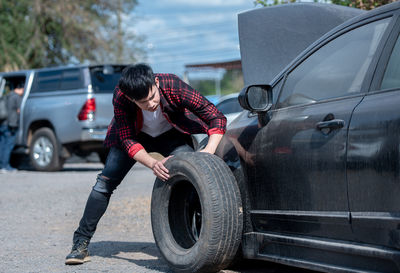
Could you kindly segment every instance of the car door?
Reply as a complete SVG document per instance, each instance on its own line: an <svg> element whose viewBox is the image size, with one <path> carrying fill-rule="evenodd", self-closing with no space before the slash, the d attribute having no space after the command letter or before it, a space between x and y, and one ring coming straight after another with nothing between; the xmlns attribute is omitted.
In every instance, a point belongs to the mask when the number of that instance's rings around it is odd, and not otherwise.
<svg viewBox="0 0 400 273"><path fill-rule="evenodd" d="M24 84L24 92L21 103L20 107L19 128L20 128L17 132L16 138L15 143L16 141L16 146L23 144L22 136L24 128L24 106L29 92L27 91L29 88L28 81L30 72L26 71L24 72L15 72L5 73L1 76L0 81L0 97L5 96L11 92L12 92L15 87L19 84ZM6 99L6 97L3 98Z"/></svg>
<svg viewBox="0 0 400 273"><path fill-rule="evenodd" d="M367 83L381 47L381 41L390 22L390 17L375 21L365 22L342 31L319 46L310 54L297 63L285 76L279 96L273 110L268 112L265 117L260 116L259 129L249 152L255 156L254 166L249 166L247 173L252 204L251 216L255 229L259 231L302 234L342 239L350 238L349 210L346 175L346 154L347 130L353 110L361 101L365 93Z"/></svg>
<svg viewBox="0 0 400 273"><path fill-rule="evenodd" d="M347 160L350 208L355 241L390 247L400 248L400 124L400 40L399 36L400 26L398 22L391 35L378 66L371 89L354 112L349 129L349 139Z"/></svg>

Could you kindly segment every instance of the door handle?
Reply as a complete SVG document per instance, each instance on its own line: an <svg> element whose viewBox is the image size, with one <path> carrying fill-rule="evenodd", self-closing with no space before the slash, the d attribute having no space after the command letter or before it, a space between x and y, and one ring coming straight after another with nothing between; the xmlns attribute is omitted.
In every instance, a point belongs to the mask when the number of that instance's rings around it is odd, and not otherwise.
<svg viewBox="0 0 400 273"><path fill-rule="evenodd" d="M326 129L339 129L344 127L345 123L345 121L340 119L333 119L333 120L318 122L316 125L317 129L321 130Z"/></svg>

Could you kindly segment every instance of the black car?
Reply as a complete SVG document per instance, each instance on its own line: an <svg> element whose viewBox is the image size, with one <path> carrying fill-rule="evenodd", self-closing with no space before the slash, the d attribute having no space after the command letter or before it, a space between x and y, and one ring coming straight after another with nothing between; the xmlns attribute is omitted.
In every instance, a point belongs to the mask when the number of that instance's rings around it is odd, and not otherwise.
<svg viewBox="0 0 400 273"><path fill-rule="evenodd" d="M176 272L213 272L225 267L239 255L236 251L241 249L245 258L267 260L327 272L400 272L400 17L400 1L366 13L340 25L307 48L270 83L248 86L240 93L239 100L245 111L231 124L216 153L224 162L213 156L196 154L177 156L168 162L172 179L166 184L159 181L154 186L152 206L154 236L163 256Z"/></svg>

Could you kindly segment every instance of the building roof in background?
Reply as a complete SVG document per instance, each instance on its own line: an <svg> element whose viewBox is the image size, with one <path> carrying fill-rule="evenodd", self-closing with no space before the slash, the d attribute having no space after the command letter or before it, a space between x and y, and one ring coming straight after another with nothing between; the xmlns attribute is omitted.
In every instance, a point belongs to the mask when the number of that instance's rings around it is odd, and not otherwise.
<svg viewBox="0 0 400 273"><path fill-rule="evenodd" d="M241 60L235 60L233 61L221 62L209 63L193 64L189 64L185 65L186 70L187 69L194 70L213 69L223 69L228 70L241 69L242 67Z"/></svg>

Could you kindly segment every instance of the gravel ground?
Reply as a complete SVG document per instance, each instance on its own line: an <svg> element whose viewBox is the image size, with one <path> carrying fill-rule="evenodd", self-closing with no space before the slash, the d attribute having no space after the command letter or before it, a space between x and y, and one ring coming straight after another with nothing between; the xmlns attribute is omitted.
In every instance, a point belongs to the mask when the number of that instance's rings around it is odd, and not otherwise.
<svg viewBox="0 0 400 273"><path fill-rule="evenodd" d="M0 272L138 272L171 272L160 256L152 235L150 219L150 199L154 178L149 170L137 163L112 196L108 209L99 224L95 235L92 239L89 249L91 256L91 262L76 266L68 266L64 265L65 256L69 253L72 242L72 236L82 215L84 206L95 180L97 174L101 171L102 165L98 163L85 163L81 164L66 164L63 171L54 173L20 171L16 173L0 174L0 243ZM250 263L247 267L233 271L225 270L225 272L309 272L267 263Z"/></svg>

